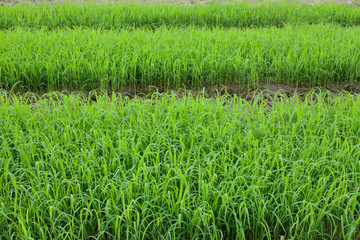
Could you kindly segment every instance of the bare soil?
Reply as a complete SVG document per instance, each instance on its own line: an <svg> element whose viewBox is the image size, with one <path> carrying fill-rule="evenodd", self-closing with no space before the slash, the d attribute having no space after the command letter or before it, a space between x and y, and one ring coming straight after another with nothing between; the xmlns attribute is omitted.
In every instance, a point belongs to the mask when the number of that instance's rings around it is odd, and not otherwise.
<svg viewBox="0 0 360 240"><path fill-rule="evenodd" d="M36 106L39 99L51 97L53 99L61 98L62 95L77 95L84 99L84 103L90 98L91 102L97 102L98 96L107 96L112 97L113 94L131 99L137 98L148 99L152 98L154 93L173 93L180 98L186 94L191 93L194 97L201 95L207 98L214 98L220 96L230 100L235 96L240 97L251 104L260 95L267 102L269 109L272 109L273 101L280 98L297 98L304 102L307 95L311 93L327 93L326 98L330 100L340 94L351 94L356 100L360 93L360 83L355 83L353 84L332 84L320 87L297 87L285 84L262 84L257 87L252 87L244 85L231 84L223 85L206 86L202 88L180 89L176 89L160 88L152 86L137 89L131 88L125 88L120 91L102 91L98 90L90 91L55 91L51 92L43 91L33 92L29 91L23 92L15 92L8 94L10 102L13 94L24 97L30 105ZM316 102L317 95L312 96ZM8 93L10 91L2 90Z"/></svg>
<svg viewBox="0 0 360 240"><path fill-rule="evenodd" d="M346 84L328 84L325 86L314 87L294 86L286 84L264 84L266 83L253 87L245 85L233 84L220 85L206 86L202 88L182 89L170 89L151 87L136 89L125 89L115 93L131 98L138 96L144 96L145 98L156 92L164 93L167 92L172 91L180 96L185 92L190 92L195 95L202 94L206 97L211 98L218 96L226 96L231 98L235 95L240 97L250 102L254 97L260 93L270 102L272 101L274 97L281 95L283 97L291 98L296 96L303 100L307 94L311 93L326 92L333 96L340 94L348 93L354 95L360 94L360 83ZM113 92L106 93L110 96ZM97 92L104 95L104 92Z"/></svg>

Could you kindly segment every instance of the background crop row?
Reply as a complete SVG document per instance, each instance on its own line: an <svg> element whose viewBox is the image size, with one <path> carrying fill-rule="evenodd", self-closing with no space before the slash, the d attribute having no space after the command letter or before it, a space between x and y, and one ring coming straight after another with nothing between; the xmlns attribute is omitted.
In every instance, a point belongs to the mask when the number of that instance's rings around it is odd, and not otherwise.
<svg viewBox="0 0 360 240"><path fill-rule="evenodd" d="M0 86L9 89L14 88L27 90L86 89L111 89L115 90L125 87L146 86L150 85L163 86L202 86L209 84L234 82L242 84L264 82L310 85L330 83L337 81L352 82L359 79L360 75L359 27L344 28L332 25L304 25L295 27L252 29L243 30L235 29L222 30L216 29L211 30L188 28L172 29L160 28L155 31L139 30L104 31L87 29L69 29L53 31L39 30L34 31L18 29L12 31L0 32Z"/></svg>
<svg viewBox="0 0 360 240"><path fill-rule="evenodd" d="M253 27L276 26L281 27L287 24L312 23L336 23L346 26L360 25L360 8L347 5L333 4L306 5L291 1L280 1L276 3L268 3L264 1L251 4L245 1L240 3L233 2L220 4L220 3L199 4L183 6L174 4L142 4L138 3L126 4L117 2L103 3L85 2L75 3L71 2L55 3L51 6L47 4L29 4L3 5L0 9L0 29L8 29L16 27L38 28L45 27L52 29L57 28L82 26L106 29L114 29L132 27L148 27L155 28L161 26L187 26L191 25L201 27Z"/></svg>

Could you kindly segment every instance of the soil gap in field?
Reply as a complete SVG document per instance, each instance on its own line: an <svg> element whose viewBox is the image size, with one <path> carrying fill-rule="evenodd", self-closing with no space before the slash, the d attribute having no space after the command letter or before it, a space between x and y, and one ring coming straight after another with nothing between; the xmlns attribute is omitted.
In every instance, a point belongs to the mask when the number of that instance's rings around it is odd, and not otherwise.
<svg viewBox="0 0 360 240"><path fill-rule="evenodd" d="M341 84L329 84L324 86L312 87L297 87L285 84L262 84L256 87L251 87L244 85L231 84L210 86L205 86L201 88L187 88L183 89L177 88L165 88L152 86L137 88L124 88L118 91L104 91L100 90L84 91L70 91L64 90L60 91L44 91L12 92L4 90L2 91L9 96L13 95L30 98L29 103L32 104L42 98L53 97L59 94L62 95L80 95L83 99L87 99L95 103L99 97L106 96L111 97L113 94L120 95L125 98L133 99L136 98L151 99L154 93L173 93L180 98L184 95L190 93L195 97L200 95L206 98L226 97L230 99L236 95L237 96L251 103L257 95L262 95L263 98L270 106L275 98L283 97L288 98L298 97L300 100L304 100L309 93L315 93L326 92L330 97L334 97L339 94L347 93L355 96L360 93L360 83L355 83L351 84L347 83Z"/></svg>

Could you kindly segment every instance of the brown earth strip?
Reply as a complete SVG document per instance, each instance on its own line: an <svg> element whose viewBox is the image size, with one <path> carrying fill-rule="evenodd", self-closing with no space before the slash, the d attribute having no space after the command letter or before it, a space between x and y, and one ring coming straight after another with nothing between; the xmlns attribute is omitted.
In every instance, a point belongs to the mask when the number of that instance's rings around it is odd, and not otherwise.
<svg viewBox="0 0 360 240"><path fill-rule="evenodd" d="M79 96L86 102L89 100L92 102L96 102L99 97L106 96L110 97L114 94L118 96L120 95L124 98L132 99L137 98L148 99L152 98L154 94L161 93L173 93L180 98L185 95L191 93L195 98L200 95L208 98L223 97L230 100L235 96L237 96L251 103L260 96L267 102L269 108L271 108L274 100L281 98L297 98L304 102L306 96L314 92L314 99L316 102L317 93L327 93L327 99L332 99L340 94L351 94L356 100L360 92L360 83L355 83L353 84L328 84L327 86L315 87L296 87L285 84L263 84L253 88L249 86L233 84L210 86L206 86L202 88L180 89L170 89L154 87L154 86L136 89L125 88L120 91L103 91L99 90L89 91L79 91L29 92L11 92L4 90L0 91L0 96L5 97L5 95L10 102L14 95L23 99L27 99L28 103L36 107L36 102L40 99L48 98L57 99L61 99L61 96L66 96L70 95Z"/></svg>

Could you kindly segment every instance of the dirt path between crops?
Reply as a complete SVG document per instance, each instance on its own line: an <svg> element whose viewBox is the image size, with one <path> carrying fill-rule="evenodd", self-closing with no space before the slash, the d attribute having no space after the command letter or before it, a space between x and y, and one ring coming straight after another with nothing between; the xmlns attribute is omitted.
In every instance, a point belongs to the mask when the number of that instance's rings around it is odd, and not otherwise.
<svg viewBox="0 0 360 240"><path fill-rule="evenodd" d="M11 102L11 95L14 94L19 97L24 96L29 100L29 104L36 104L37 100L50 97L66 95L72 95L81 96L84 100L90 98L91 102L97 102L98 97L106 95L112 98L113 94L120 95L124 98L134 99L135 98L149 99L153 97L153 94L158 93L162 94L165 93L169 94L173 93L180 98L185 95L191 93L195 98L200 95L206 98L215 98L221 96L230 100L235 96L239 97L252 104L257 97L257 96L261 95L271 108L274 100L281 98L292 98L296 97L302 101L311 93L315 93L313 100L316 100L317 93L328 93L326 98L331 99L340 94L351 94L356 100L360 94L360 83L355 83L353 84L327 84L326 86L318 87L297 87L286 84L261 84L255 87L244 85L232 84L208 86L200 88L190 88L184 89L153 87L131 88L125 88L121 90L113 91L102 91L98 90L92 91L53 91L49 92L44 90L42 91L35 91L12 92L5 90L0 96L8 95Z"/></svg>
<svg viewBox="0 0 360 240"><path fill-rule="evenodd" d="M175 93L181 96L183 92L190 92L195 95L202 94L208 98L213 98L217 96L226 96L231 98L235 95L240 97L248 101L252 100L254 96L260 93L270 102L278 95L289 98L298 97L303 100L308 93L328 92L331 96L335 96L339 94L347 93L355 96L360 95L360 83L354 83L352 84L326 84L325 86L313 87L306 87L302 86L298 87L285 84L260 84L256 87L247 86L246 84L242 85L234 84L207 86L201 88L179 89L169 89L152 87L137 89L124 89L121 91L115 93L120 94L125 97L133 98L136 96L144 96L145 98L156 92L164 93L173 91ZM107 92L110 97L114 92Z"/></svg>

